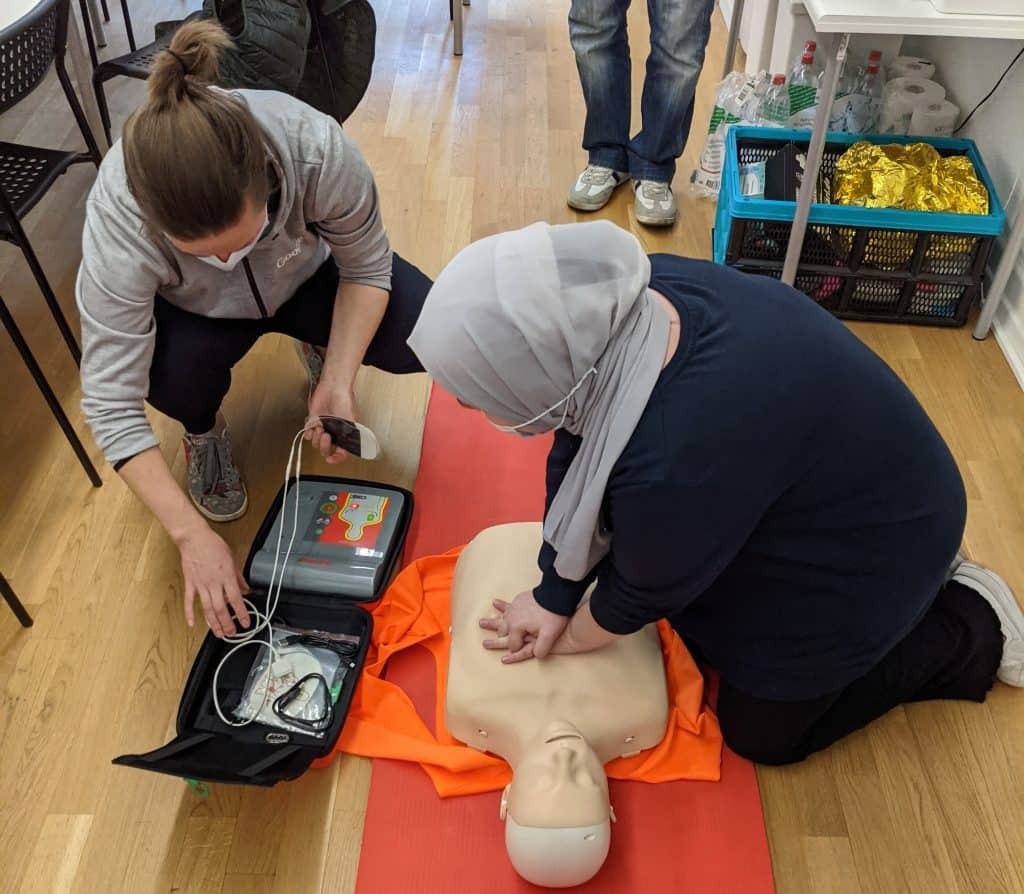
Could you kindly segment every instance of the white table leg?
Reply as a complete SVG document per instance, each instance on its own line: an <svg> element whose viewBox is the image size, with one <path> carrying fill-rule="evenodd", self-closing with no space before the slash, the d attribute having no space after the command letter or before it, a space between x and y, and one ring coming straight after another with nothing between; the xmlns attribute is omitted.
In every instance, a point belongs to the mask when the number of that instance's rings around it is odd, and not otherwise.
<svg viewBox="0 0 1024 894"><path fill-rule="evenodd" d="M734 0L732 14L729 28L728 39L722 77L723 79L733 71L737 44L744 11L745 0Z"/></svg>
<svg viewBox="0 0 1024 894"><path fill-rule="evenodd" d="M790 285L794 283L809 217L810 207L813 201L827 132L828 121L832 100L835 94L841 68L846 56L850 35L837 33L833 37L831 50L827 58L826 67L822 78L820 94L794 219L789 239L781 280Z"/></svg>
<svg viewBox="0 0 1024 894"><path fill-rule="evenodd" d="M984 340L990 332L993 320L1004 294L1006 284L1018 260L1024 240L1024 203L1022 203L984 303L973 333L975 339Z"/></svg>
<svg viewBox="0 0 1024 894"><path fill-rule="evenodd" d="M87 0L87 7L88 7L95 41L97 48L103 48L107 45L101 12L97 0Z"/></svg>
<svg viewBox="0 0 1024 894"><path fill-rule="evenodd" d="M67 49L70 71L77 89L78 97L90 128L100 148L101 153L105 153L107 149L102 122L92 82L92 68L84 42L79 22L80 10L78 3L71 3L68 24L68 42Z"/></svg>
<svg viewBox="0 0 1024 894"><path fill-rule="evenodd" d="M453 25L453 51L454 55L459 56L463 55L463 3L459 0L451 0L452 5Z"/></svg>

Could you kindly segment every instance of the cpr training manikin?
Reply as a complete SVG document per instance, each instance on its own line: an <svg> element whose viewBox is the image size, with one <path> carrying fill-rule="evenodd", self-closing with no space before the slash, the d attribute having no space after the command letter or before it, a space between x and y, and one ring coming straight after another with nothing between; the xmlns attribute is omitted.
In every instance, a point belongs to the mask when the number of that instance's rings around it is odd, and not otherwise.
<svg viewBox="0 0 1024 894"><path fill-rule="evenodd" d="M664 665L657 631L653 625L597 651L506 665L499 660L504 653L484 649L482 643L490 634L479 627L478 620L493 614L492 601L531 589L540 582L536 559L543 538L539 523L501 525L483 531L464 549L457 564L451 595L451 643L447 685L446 722L451 734L472 747L495 754L510 763L514 776L502 795L500 810L508 855L516 871L526 880L545 887L570 887L586 882L600 870L609 851L613 813L604 767L608 761L657 746L665 735L669 714Z"/></svg>

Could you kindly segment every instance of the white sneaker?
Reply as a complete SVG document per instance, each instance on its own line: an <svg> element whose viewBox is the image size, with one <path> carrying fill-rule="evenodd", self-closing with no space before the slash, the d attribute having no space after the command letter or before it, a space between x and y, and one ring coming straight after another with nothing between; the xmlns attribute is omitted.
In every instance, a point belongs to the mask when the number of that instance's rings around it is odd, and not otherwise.
<svg viewBox="0 0 1024 894"><path fill-rule="evenodd" d="M996 676L1003 682L1014 687L1024 687L1024 615L1011 589L994 571L964 560L954 571L953 580L974 590L986 600L997 614L1005 641L1002 660Z"/></svg>
<svg viewBox="0 0 1024 894"><path fill-rule="evenodd" d="M677 218L677 203L670 184L651 180L634 181L635 201L635 215L638 222L650 226L671 226Z"/></svg>
<svg viewBox="0 0 1024 894"><path fill-rule="evenodd" d="M569 206L580 211L595 211L605 206L611 198L616 188L626 182L628 175L602 166L588 164L578 177L570 191L567 200Z"/></svg>

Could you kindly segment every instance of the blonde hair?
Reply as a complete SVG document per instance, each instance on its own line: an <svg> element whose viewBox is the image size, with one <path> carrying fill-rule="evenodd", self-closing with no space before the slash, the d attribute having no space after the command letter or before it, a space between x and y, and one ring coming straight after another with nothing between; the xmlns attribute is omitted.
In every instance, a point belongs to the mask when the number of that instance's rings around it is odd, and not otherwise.
<svg viewBox="0 0 1024 894"><path fill-rule="evenodd" d="M188 241L220 233L239 221L248 201L258 206L268 199L267 158L261 130L245 104L237 98L209 86L217 74L219 53L233 44L223 28L212 21L187 22L175 34L168 49L156 56L148 81L148 100L129 119L123 131L123 150L129 189L151 224L170 235Z"/></svg>

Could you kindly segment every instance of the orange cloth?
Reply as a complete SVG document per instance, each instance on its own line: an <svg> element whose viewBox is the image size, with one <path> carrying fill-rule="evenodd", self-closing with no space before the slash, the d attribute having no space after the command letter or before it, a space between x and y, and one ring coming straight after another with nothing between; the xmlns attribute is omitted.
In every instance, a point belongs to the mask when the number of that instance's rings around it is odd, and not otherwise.
<svg viewBox="0 0 1024 894"><path fill-rule="evenodd" d="M511 769L505 761L462 744L448 733L444 720L450 620L450 592L459 549L440 556L423 558L406 567L373 609L374 629L364 671L335 751L421 763L441 798L500 790L511 780ZM629 758L614 759L605 766L609 777L654 782L688 779L719 781L722 739L716 716L704 700L704 679L684 646L665 620L659 625L671 711L667 734L659 746ZM416 645L424 646L434 655L436 671L435 735L424 723L406 692L381 676L390 656Z"/></svg>

